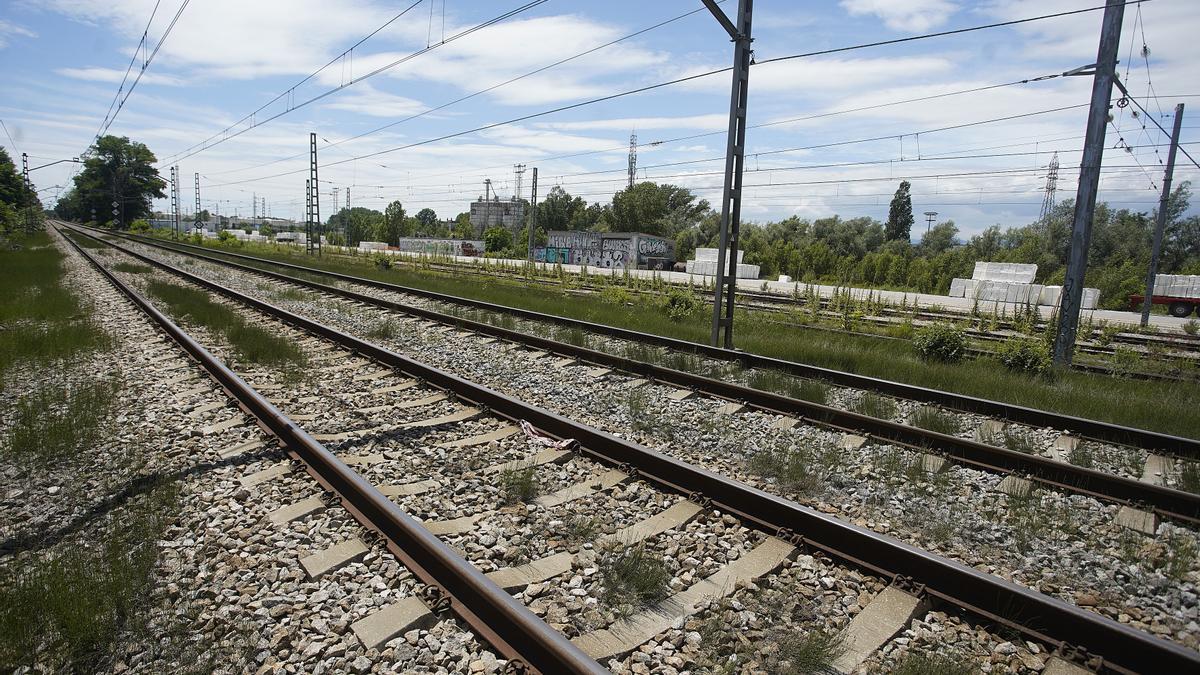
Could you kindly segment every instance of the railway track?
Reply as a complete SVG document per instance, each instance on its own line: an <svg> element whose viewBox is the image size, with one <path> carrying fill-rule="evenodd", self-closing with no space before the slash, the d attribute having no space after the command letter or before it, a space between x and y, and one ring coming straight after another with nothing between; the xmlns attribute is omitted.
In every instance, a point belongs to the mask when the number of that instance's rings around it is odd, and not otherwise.
<svg viewBox="0 0 1200 675"><path fill-rule="evenodd" d="M370 289L377 289L451 305L456 305L584 331L604 336L692 354L717 361L735 363L746 369L776 370L796 376L829 382L833 384L941 406L959 411L984 415L1001 420L1038 427L1065 430L1091 440L1147 448L1189 458L1200 458L1200 440L1175 436L983 399L915 386L731 350L727 350L670 338L524 310L358 277L222 251L219 256L209 255L208 250L187 245L170 244L130 237L134 241L152 247L215 262L252 273L273 274L292 283L341 294L344 289L330 289L329 285L312 282L313 275ZM262 269L263 265L306 275L302 278ZM452 320L460 321L462 317L454 316Z"/></svg>
<svg viewBox="0 0 1200 675"><path fill-rule="evenodd" d="M242 271L386 310L400 312L437 322L445 327L459 328L605 367L704 394L734 406L744 406L774 414L782 414L803 423L857 434L863 438L904 447L919 453L933 452L972 468L1033 480L1048 488L1071 491L1117 503L1132 511L1194 524L1200 519L1200 496L1143 480L1138 480L1006 448L972 439L929 431L925 429L734 384L722 379L702 376L575 345L351 291L243 266ZM1162 469L1152 470L1172 461L1162 455L1145 457L1143 477L1153 480ZM151 258L142 258L153 264L163 264Z"/></svg>
<svg viewBox="0 0 1200 675"><path fill-rule="evenodd" d="M1200 335L1178 334L1167 335L1120 332L1108 337L1111 341L1123 344L1141 346L1155 345L1193 352L1200 351ZM943 321L960 322L966 319L978 318L968 314L934 310L930 308L912 309L906 310L894 307L882 307L882 316L862 318L880 325L888 325L887 317L912 318L929 322ZM794 298L752 289L742 285L737 291L740 305L758 308L778 308L782 306L804 306ZM518 278L526 282L531 280L522 274L494 268L482 271L478 265L441 262L435 261L427 264L432 269L459 275L499 278ZM1093 334L1088 338L1094 340L1089 344L1083 342L1084 336L1080 336L1080 349L1086 352L1111 355L1114 349L1093 342L1097 335ZM874 290L848 287L844 289L858 299L868 298ZM551 286L559 286L559 281L536 277L531 281ZM1006 330L1017 331L1011 320L1001 319L998 326ZM599 292L603 288L585 283L581 288L588 293ZM820 308L827 311L834 301L829 298L820 298ZM990 335L975 331L971 335L985 339L996 339ZM632 294L648 293L640 289L628 289ZM396 260L412 263L410 258L400 257ZM711 290L703 290L706 296L711 297ZM1043 321L1038 329L1046 328ZM829 317L836 318L836 314L830 313ZM798 289L803 285L797 283Z"/></svg>
<svg viewBox="0 0 1200 675"><path fill-rule="evenodd" d="M1030 636L1058 646L1065 642L1083 647L1094 654L1147 654L1150 649L1164 649L1174 665L1195 664L1196 653L1155 639L1109 620L881 536L668 457L548 411L542 410L314 322L179 270L173 270L177 275L337 344L405 376L456 394L458 402L508 419L508 423L529 421L552 439L573 438L580 442L578 453L607 467L620 466L628 473L667 493L687 495L704 506L714 506L740 519L742 523L768 533L773 546L786 547L800 545L825 554L838 563L854 565L890 583L900 574L925 584L927 597L1003 624ZM266 424L291 443L304 443L302 433L280 415ZM328 483L338 491L363 489L356 481L343 477ZM368 508L360 513L369 519L379 515L370 509L388 510L376 500L368 500ZM1113 655L1106 666L1120 670L1130 668ZM165 268L163 264L142 256L144 260ZM305 452L317 457L314 447Z"/></svg>

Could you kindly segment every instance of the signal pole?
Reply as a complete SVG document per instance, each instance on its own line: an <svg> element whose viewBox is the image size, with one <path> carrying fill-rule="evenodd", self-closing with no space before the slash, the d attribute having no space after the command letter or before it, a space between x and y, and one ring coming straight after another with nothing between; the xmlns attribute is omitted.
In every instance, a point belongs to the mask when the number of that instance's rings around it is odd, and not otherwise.
<svg viewBox="0 0 1200 675"><path fill-rule="evenodd" d="M32 192L32 185L29 178L28 157L27 153L22 152L22 175L24 188L28 191ZM32 203L26 207L26 230L31 233L33 229L33 220Z"/></svg>
<svg viewBox="0 0 1200 675"><path fill-rule="evenodd" d="M749 68L752 57L751 42L752 8L753 0L739 0L736 27L713 0L703 0L704 4L727 32L734 43L733 67L721 216L721 223L710 344L715 347L720 343L721 328L724 328L724 348L733 349L734 302L736 289L737 253L745 140ZM728 270L725 269L727 253L729 254ZM723 295L727 296L722 308Z"/></svg>
<svg viewBox="0 0 1200 675"><path fill-rule="evenodd" d="M628 187L632 188L635 182L636 177L637 155L637 136L635 130L630 137L630 144L628 156Z"/></svg>
<svg viewBox="0 0 1200 675"><path fill-rule="evenodd" d="M529 224L527 229L528 239L528 260L534 261L534 253L536 218L537 196L538 189L537 185L538 181L538 167L532 168L532 185L530 215Z"/></svg>
<svg viewBox="0 0 1200 675"><path fill-rule="evenodd" d="M203 228L201 220L201 208L200 185L199 175L197 171L194 175L195 185L194 191L195 197L194 220L194 229L199 230Z"/></svg>
<svg viewBox="0 0 1200 675"><path fill-rule="evenodd" d="M310 223L313 233L308 235L307 244L307 253L321 255L321 224L319 202L319 188L316 132L311 132L310 137L310 167L309 190L310 212Z"/></svg>
<svg viewBox="0 0 1200 675"><path fill-rule="evenodd" d="M1062 290L1058 325L1053 347L1053 360L1056 366L1068 366L1072 360L1080 311L1092 224L1095 210L1108 114L1115 72L1125 0L1107 0L1105 8L1097 58L1094 67L1094 80L1074 212L1072 232L1065 279Z"/></svg>
<svg viewBox="0 0 1200 675"><path fill-rule="evenodd" d="M173 164L170 168L170 182L171 200L172 218L174 222L175 230L175 237L178 241L180 237L180 221L178 191L178 166Z"/></svg>
<svg viewBox="0 0 1200 675"><path fill-rule="evenodd" d="M1154 285L1167 217L1167 210L1173 176L1173 172L1179 140L1184 108L1184 103L1179 103L1176 107L1170 148L1164 173L1164 177L1152 247L1152 253L1147 278L1145 295L1143 299L1140 325L1144 327L1148 324L1151 306L1151 297L1154 291Z"/></svg>

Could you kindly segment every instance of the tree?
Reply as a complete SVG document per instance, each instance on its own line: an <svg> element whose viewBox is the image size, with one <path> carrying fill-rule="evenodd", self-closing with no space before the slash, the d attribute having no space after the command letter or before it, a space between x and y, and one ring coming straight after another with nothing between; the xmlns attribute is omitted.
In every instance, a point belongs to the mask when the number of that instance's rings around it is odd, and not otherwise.
<svg viewBox="0 0 1200 675"><path fill-rule="evenodd" d="M27 223L30 213L25 209L34 209L37 222L41 221L41 206L35 191L25 185L12 160L4 149L0 147L0 235L7 234L23 223Z"/></svg>
<svg viewBox="0 0 1200 675"><path fill-rule="evenodd" d="M679 232L697 224L709 209L707 200L699 200L686 188L666 184L660 185L647 180L614 194L611 211L612 216L610 226L616 231L633 231L669 237L673 237Z"/></svg>
<svg viewBox="0 0 1200 675"><path fill-rule="evenodd" d="M123 209L124 222L128 224L136 219L149 217L152 211L150 202L154 198L165 198L166 181L159 177L153 165L158 160L144 144L131 141L127 138L108 135L100 138L84 155L83 168L74 178L75 199L69 205L77 211L66 216L75 219L89 218L93 209L99 222L111 222L117 219L112 214L112 202L116 201Z"/></svg>
<svg viewBox="0 0 1200 675"><path fill-rule="evenodd" d="M469 212L464 212L457 215L455 219L452 235L458 239L474 239L475 235L475 230L470 221L470 216Z"/></svg>
<svg viewBox="0 0 1200 675"><path fill-rule="evenodd" d="M498 252L509 248L512 243L512 237L510 232L506 228L498 226L494 226L485 231L484 236L485 248L485 252Z"/></svg>
<svg viewBox="0 0 1200 675"><path fill-rule="evenodd" d="M913 217L910 190L910 183L902 180L890 204L888 220L885 227L886 239L890 241L895 240L909 240L912 226L914 221Z"/></svg>
<svg viewBox="0 0 1200 675"><path fill-rule="evenodd" d="M415 214L415 219L419 224L421 232L432 232L437 228L438 220L436 213L430 208L423 208Z"/></svg>
<svg viewBox="0 0 1200 675"><path fill-rule="evenodd" d="M266 237L270 237L274 234L274 230L270 224L264 223L259 228L259 234L260 234Z"/></svg>
<svg viewBox="0 0 1200 675"><path fill-rule="evenodd" d="M953 246L955 237L958 233L958 229L952 220L947 220L932 227L921 240L921 249L926 255L933 256L945 252Z"/></svg>
<svg viewBox="0 0 1200 675"><path fill-rule="evenodd" d="M406 214L401 202L397 200L390 203L385 209L381 228L377 236L390 245L398 245L399 238L408 234L406 230Z"/></svg>
<svg viewBox="0 0 1200 675"><path fill-rule="evenodd" d="M547 231L556 230L581 229L574 226L573 220L577 214L587 208L587 204L581 197L573 197L560 186L556 186L551 189L542 202L538 204L536 215L538 226Z"/></svg>

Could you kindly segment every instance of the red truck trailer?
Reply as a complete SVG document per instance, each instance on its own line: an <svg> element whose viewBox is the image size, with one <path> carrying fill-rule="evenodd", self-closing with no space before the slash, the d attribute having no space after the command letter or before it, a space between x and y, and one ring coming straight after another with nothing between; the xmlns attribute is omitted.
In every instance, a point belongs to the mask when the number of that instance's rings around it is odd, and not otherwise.
<svg viewBox="0 0 1200 675"><path fill-rule="evenodd" d="M1151 304L1168 305L1168 312L1171 316L1183 318L1190 315L1200 303L1200 299L1194 298L1160 295L1151 295ZM1140 311L1144 299L1144 295L1130 295L1131 308L1136 311Z"/></svg>

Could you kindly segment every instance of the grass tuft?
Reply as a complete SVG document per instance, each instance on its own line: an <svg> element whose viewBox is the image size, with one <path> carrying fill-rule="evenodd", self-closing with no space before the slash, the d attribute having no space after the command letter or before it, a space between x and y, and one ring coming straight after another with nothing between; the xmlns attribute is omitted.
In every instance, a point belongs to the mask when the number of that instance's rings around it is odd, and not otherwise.
<svg viewBox="0 0 1200 675"><path fill-rule="evenodd" d="M932 406L926 406L916 410L910 415L909 422L912 426L948 435L957 434L960 430L959 417Z"/></svg>
<svg viewBox="0 0 1200 675"><path fill-rule="evenodd" d="M789 633L778 639L778 657L781 662L779 672L794 675L825 672L834 672L833 663L849 649L844 635L826 630L814 630L801 634Z"/></svg>
<svg viewBox="0 0 1200 675"><path fill-rule="evenodd" d="M39 464L62 461L97 444L110 433L109 418L115 406L120 385L112 380L87 384L77 389L46 388L20 398L17 402L14 419L0 448L6 458L13 458L28 464Z"/></svg>
<svg viewBox="0 0 1200 675"><path fill-rule="evenodd" d="M941 655L909 652L897 665L893 675L972 675L979 672L977 668L970 664L962 662L961 658Z"/></svg>
<svg viewBox="0 0 1200 675"><path fill-rule="evenodd" d="M173 483L156 488L135 505L123 508L119 517L109 517L104 532L91 538L89 546L65 546L33 563L5 568L0 576L0 671L12 672L26 666L61 672L98 672L109 670L123 643L155 638L146 634L146 600L150 595L158 552L157 543L174 513L178 490Z"/></svg>
<svg viewBox="0 0 1200 675"><path fill-rule="evenodd" d="M602 585L601 600L610 607L623 608L627 611L639 609L667 597L671 575L662 558L647 550L644 542L634 546L610 546L601 549L597 562L598 574Z"/></svg>
<svg viewBox="0 0 1200 675"><path fill-rule="evenodd" d="M126 262L120 262L113 265L112 268L117 271L134 274L146 274L151 272L152 268L148 266L135 264Z"/></svg>
<svg viewBox="0 0 1200 675"><path fill-rule="evenodd" d="M512 466L504 468L500 476L500 483L501 493L505 504L511 504L529 501L538 495L539 489L536 473L536 466Z"/></svg>
<svg viewBox="0 0 1200 675"><path fill-rule="evenodd" d="M897 408L896 403L891 399L868 392L864 394L850 406L851 410L857 413L881 419L891 420L895 417Z"/></svg>

